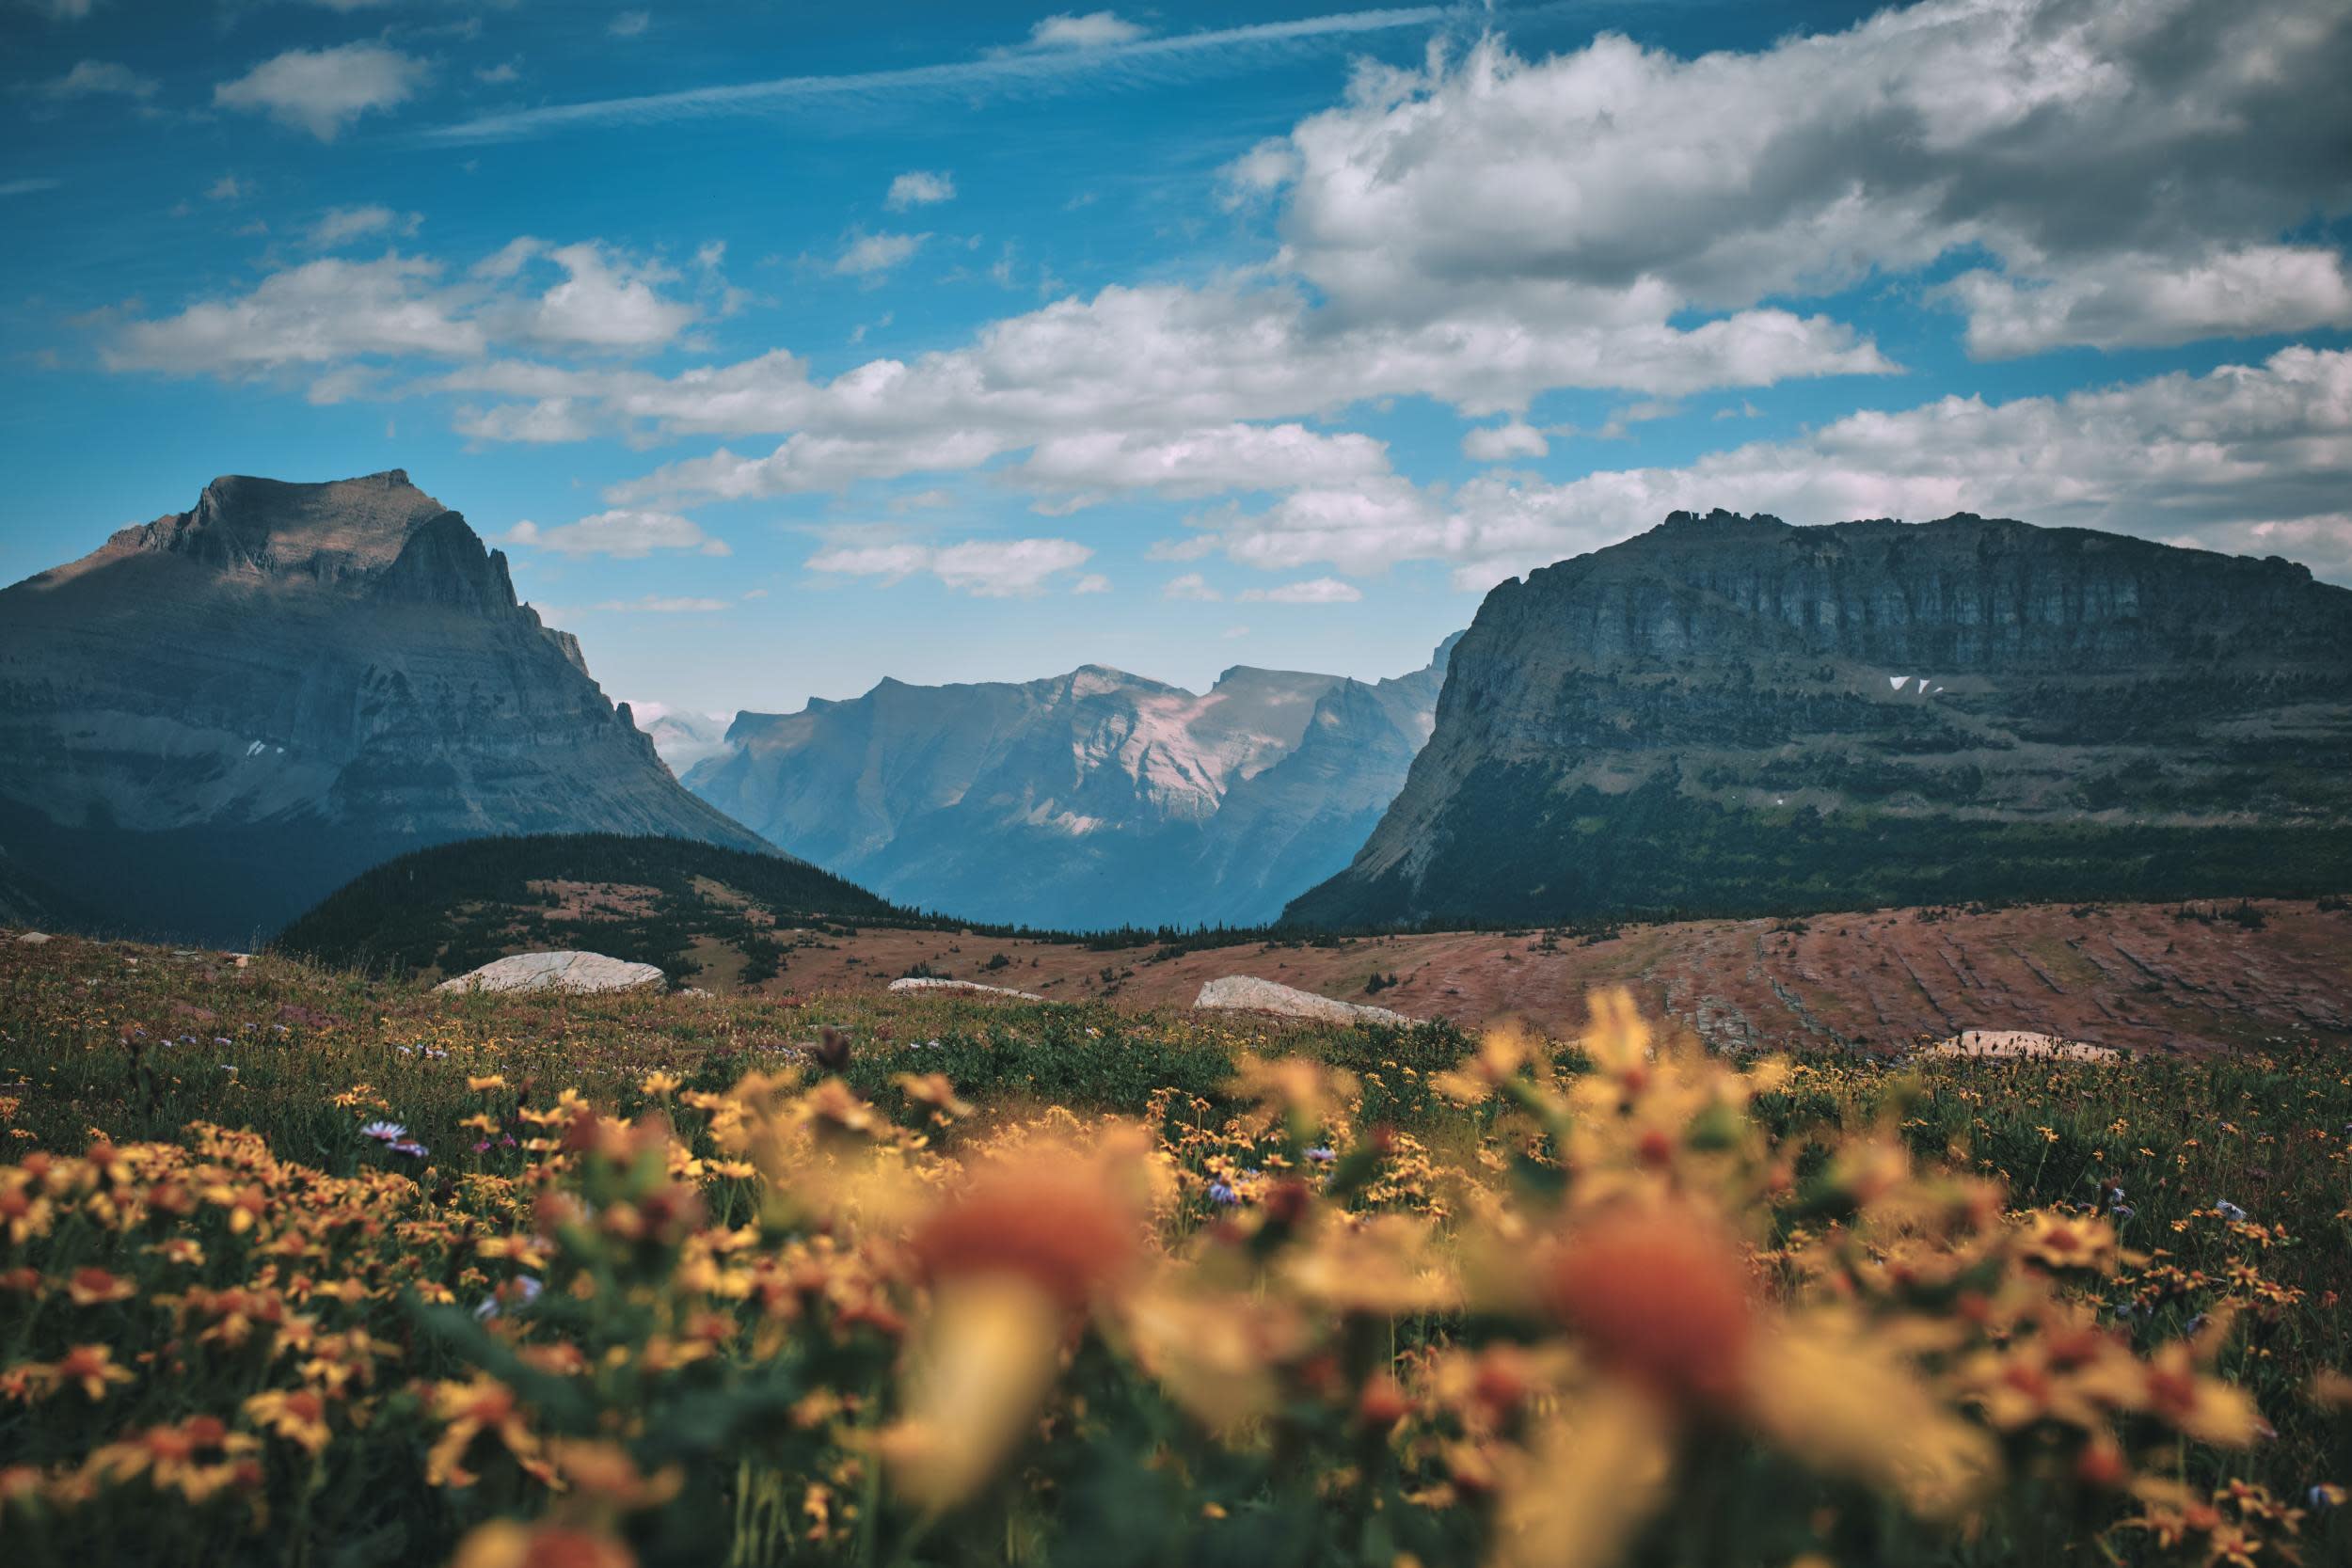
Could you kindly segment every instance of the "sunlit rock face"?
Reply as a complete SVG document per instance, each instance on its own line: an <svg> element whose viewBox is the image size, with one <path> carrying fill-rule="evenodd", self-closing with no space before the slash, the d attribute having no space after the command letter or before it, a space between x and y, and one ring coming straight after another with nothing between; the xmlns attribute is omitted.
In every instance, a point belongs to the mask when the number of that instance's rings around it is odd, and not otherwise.
<svg viewBox="0 0 2352 1568"><path fill-rule="evenodd" d="M1676 515L1649 532L1496 588L1456 650L1430 739L1399 796L1349 869L1290 906L1294 917L1320 923L1558 920L1646 912L1753 913L1986 899L2076 899L2337 891L2352 877L2352 597L2285 560L2227 557L2120 535L1960 515L1919 525L1879 519L1806 528L1720 512Z"/></svg>
<svg viewBox="0 0 2352 1568"><path fill-rule="evenodd" d="M577 641L516 601L502 555L486 549L466 521L394 471L316 485L233 476L214 481L190 511L121 531L90 555L0 591L0 842L24 872L66 891L124 930L244 943L287 919L359 870L407 848L486 834L593 831L667 833L755 849L759 839L686 793L588 673Z"/></svg>
<svg viewBox="0 0 2352 1568"><path fill-rule="evenodd" d="M690 770L688 787L784 847L898 901L980 919L1067 929L1263 923L1289 897L1343 866L1393 795L1430 727L1446 649L1425 670L1371 684L1333 675L1234 667L1202 694L1095 665L1035 682L917 687L888 679L851 702L814 701L793 715L741 713L728 731L728 752Z"/></svg>

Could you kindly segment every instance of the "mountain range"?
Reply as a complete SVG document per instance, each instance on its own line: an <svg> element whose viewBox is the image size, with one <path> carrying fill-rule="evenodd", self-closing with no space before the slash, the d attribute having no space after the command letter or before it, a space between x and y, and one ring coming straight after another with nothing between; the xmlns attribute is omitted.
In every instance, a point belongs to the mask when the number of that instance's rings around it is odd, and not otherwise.
<svg viewBox="0 0 2352 1568"><path fill-rule="evenodd" d="M904 905L948 911L967 919L1073 930L1136 926L1257 925L1272 920L1290 897L1344 867L1397 791L1430 730L1452 640L1421 671L1371 683L1335 675L1233 667L1204 694L1096 665L1039 681L921 687L888 679L852 701L816 700L793 714L740 713L727 731L724 752L694 765L684 777L693 793L783 847Z"/></svg>
<svg viewBox="0 0 2352 1568"><path fill-rule="evenodd" d="M1740 914L1985 899L2087 899L2342 891L2352 873L2352 594L2283 560L2231 557L2120 535L1960 515L1917 526L1885 519L1805 527L1720 512L1675 515L1646 533L1496 587L1455 650L1434 728L1398 797L1346 870L1289 904L1289 919L1316 924L1530 922L1677 911Z"/></svg>
<svg viewBox="0 0 2352 1568"><path fill-rule="evenodd" d="M87 556L0 591L0 852L21 888L61 888L114 928L239 944L273 929L358 872L405 850L485 834L580 832L668 834L758 852L770 846L679 787L633 722L591 679L578 641L517 602L503 555L486 548L466 521L394 471L313 485L236 476L214 480L191 510L122 530Z"/></svg>
<svg viewBox="0 0 2352 1568"><path fill-rule="evenodd" d="M273 930L367 868L432 846L495 837L610 833L800 858L900 909L1037 928L1527 924L2001 900L2153 899L2344 891L2352 872L2352 594L2283 560L2228 557L2120 535L1973 516L1793 527L1771 516L1678 513L1645 534L1499 585L1422 670L1386 680L1236 666L1201 693L1093 664L1045 680L922 687L886 679L860 697L733 721L609 701L571 636L546 626L466 521L394 471L324 484L215 479L191 510L120 531L91 554L0 591L0 915L239 945Z"/></svg>

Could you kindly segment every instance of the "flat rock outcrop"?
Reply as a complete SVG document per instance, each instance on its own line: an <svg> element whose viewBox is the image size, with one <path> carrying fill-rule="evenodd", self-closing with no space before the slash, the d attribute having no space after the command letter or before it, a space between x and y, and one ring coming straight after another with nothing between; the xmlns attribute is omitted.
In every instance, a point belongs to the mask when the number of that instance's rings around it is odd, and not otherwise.
<svg viewBox="0 0 2352 1568"><path fill-rule="evenodd" d="M590 952L562 951L511 955L435 986L436 992L525 992L549 990L581 993L622 991L666 984L666 974L656 966L623 960Z"/></svg>
<svg viewBox="0 0 2352 1568"><path fill-rule="evenodd" d="M1675 515L1656 530L1494 588L1453 656L1432 737L1413 762L1406 785L1347 870L1289 906L1292 920L1327 926L1763 914L1956 902L2313 895L2352 883L2352 590L2316 581L2305 566L1963 514L1920 525L1884 519L1804 527L1719 512Z"/></svg>
<svg viewBox="0 0 2352 1568"><path fill-rule="evenodd" d="M945 993L997 996L1028 1001L1044 1001L1049 999L1031 992L962 980L919 976L907 976L891 981L887 990L898 993Z"/></svg>
<svg viewBox="0 0 2352 1568"><path fill-rule="evenodd" d="M393 471L320 484L231 476L213 481L192 510L119 531L92 554L0 591L0 848L22 872L71 892L117 930L246 948L361 870L410 849L486 835L590 832L664 834L759 850L768 845L678 786L632 721L589 677L575 642L516 599L503 555L486 548L463 518Z"/></svg>
<svg viewBox="0 0 2352 1568"><path fill-rule="evenodd" d="M1410 1027L1417 1021L1403 1014L1380 1007L1343 1002L1260 978L1230 974L1205 982L1193 1005L1196 1009L1242 1011L1340 1024L1366 1022Z"/></svg>

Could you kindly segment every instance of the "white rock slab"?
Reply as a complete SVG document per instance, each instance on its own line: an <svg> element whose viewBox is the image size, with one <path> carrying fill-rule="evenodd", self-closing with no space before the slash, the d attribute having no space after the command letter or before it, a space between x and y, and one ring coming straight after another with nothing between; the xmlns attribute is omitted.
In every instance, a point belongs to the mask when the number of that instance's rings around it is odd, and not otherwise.
<svg viewBox="0 0 2352 1568"><path fill-rule="evenodd" d="M580 993L623 991L666 983L666 974L657 967L578 950L512 955L436 986L437 992L528 992L552 990Z"/></svg>
<svg viewBox="0 0 2352 1568"><path fill-rule="evenodd" d="M2041 1059L2078 1061L2106 1061L2118 1059L2122 1053L2115 1049L2039 1033L2025 1031L1968 1030L1930 1047L1927 1053L1941 1056Z"/></svg>
<svg viewBox="0 0 2352 1568"><path fill-rule="evenodd" d="M43 945L54 940L50 934L38 931L29 931L14 939L19 944L31 945Z"/></svg>
<svg viewBox="0 0 2352 1568"><path fill-rule="evenodd" d="M1038 994L970 981L944 978L909 976L893 980L886 989L893 992L944 992L991 995L1040 1002L1049 1000Z"/></svg>
<svg viewBox="0 0 2352 1568"><path fill-rule="evenodd" d="M1386 1008L1343 1002L1260 978L1232 974L1205 982L1194 1005L1195 1009L1246 1011L1343 1024L1371 1022L1409 1027L1421 1022Z"/></svg>

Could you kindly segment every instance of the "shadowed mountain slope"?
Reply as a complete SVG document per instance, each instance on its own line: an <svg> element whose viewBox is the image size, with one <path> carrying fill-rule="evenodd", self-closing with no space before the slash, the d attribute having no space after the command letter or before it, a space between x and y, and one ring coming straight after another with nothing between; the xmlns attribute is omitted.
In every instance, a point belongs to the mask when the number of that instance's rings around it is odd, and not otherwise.
<svg viewBox="0 0 2352 1568"><path fill-rule="evenodd" d="M358 872L407 848L489 834L578 830L671 834L758 851L762 840L685 792L589 675L577 641L516 601L502 555L486 549L464 519L393 472L315 485L230 476L210 483L193 510L119 531L90 555L0 591L0 843L27 875L56 885L118 929L245 945Z"/></svg>
<svg viewBox="0 0 2352 1568"><path fill-rule="evenodd" d="M1720 513L1675 515L1657 530L1495 588L1455 652L1431 738L1378 827L1346 871L1293 902L1290 918L1322 924L1550 920L1645 912L1735 914L1973 899L2141 898L2334 891L2352 874L2352 594L2283 560L2228 557L2101 532L1959 515L1917 526L1882 519L1807 528Z"/></svg>

